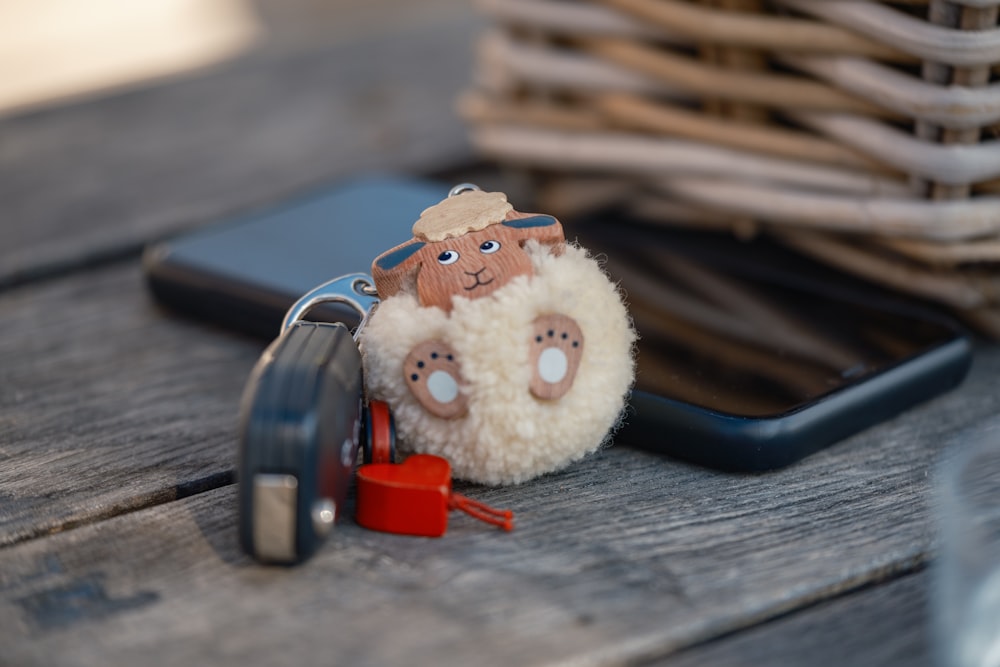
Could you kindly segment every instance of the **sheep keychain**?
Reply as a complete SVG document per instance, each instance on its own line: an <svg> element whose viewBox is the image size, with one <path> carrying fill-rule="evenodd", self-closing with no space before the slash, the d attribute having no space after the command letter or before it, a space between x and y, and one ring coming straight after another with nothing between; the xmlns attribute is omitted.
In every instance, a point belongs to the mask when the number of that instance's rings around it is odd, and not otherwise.
<svg viewBox="0 0 1000 667"><path fill-rule="evenodd" d="M240 539L243 550L261 562L296 563L309 557L330 532L344 504L360 450L366 463L357 470L355 517L359 525L376 530L423 536L443 536L449 510L459 510L506 530L513 529L513 513L495 509L452 491L451 476L487 484L515 484L563 467L600 447L617 425L635 372L632 351L635 334L617 289L583 249L566 243L560 223L553 216L516 213L503 195L466 185L456 187L446 200L425 210L413 227L414 238L380 255L373 263L374 291L367 275L349 274L327 282L302 296L286 314L279 336L258 360L243 395L237 470ZM357 311L362 321L353 333L342 323L307 322L304 317L316 304L336 302ZM400 448L417 454L394 464L393 419Z"/></svg>
<svg viewBox="0 0 1000 667"><path fill-rule="evenodd" d="M634 377L633 344L636 336L617 288L582 248L566 243L561 224L551 216L516 212L503 193L482 191L467 184L455 187L444 201L425 210L413 227L413 239L382 253L372 264L372 274L381 302L360 335L367 395L390 405L402 449L445 458L457 478L493 485L519 483L563 467L600 447L618 424Z"/></svg>

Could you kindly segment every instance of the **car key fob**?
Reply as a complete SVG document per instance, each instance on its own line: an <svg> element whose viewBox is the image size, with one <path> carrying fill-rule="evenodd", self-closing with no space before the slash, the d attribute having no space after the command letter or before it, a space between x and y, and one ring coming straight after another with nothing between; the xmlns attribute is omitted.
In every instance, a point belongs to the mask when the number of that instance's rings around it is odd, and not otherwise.
<svg viewBox="0 0 1000 667"><path fill-rule="evenodd" d="M320 286L301 299L286 315L281 336L263 353L248 382L241 408L241 431L237 471L240 544L244 551L258 560L291 565L309 557L330 532L346 498L356 461L364 418L362 359L353 335L343 324L312 323L299 319L313 306L326 301L343 301L355 307L364 318L378 301L365 276L356 273ZM384 437L375 458L386 459ZM391 432L391 428L368 429L370 433Z"/></svg>

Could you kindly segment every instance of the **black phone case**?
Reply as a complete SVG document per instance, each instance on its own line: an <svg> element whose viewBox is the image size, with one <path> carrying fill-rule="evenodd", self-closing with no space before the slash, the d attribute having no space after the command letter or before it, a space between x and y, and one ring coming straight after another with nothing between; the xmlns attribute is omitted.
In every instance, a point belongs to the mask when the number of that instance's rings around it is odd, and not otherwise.
<svg viewBox="0 0 1000 667"><path fill-rule="evenodd" d="M247 385L241 410L241 432L237 470L240 543L245 552L261 561L290 564L300 562L312 554L332 527L332 521L323 522L320 513L332 511L334 517L343 509L357 456L362 416L362 367L360 353L348 329L343 325L299 321L292 325L261 357Z"/></svg>
<svg viewBox="0 0 1000 667"><path fill-rule="evenodd" d="M963 380L971 363L971 343L966 337L960 337L938 348L886 370L863 382L831 393L799 409L768 417L746 417L722 413L641 391L633 392L630 402L632 414L616 439L624 444L721 470L756 472L784 467L845 438L897 415L905 410L955 387ZM665 433L663 424L671 424L669 433Z"/></svg>

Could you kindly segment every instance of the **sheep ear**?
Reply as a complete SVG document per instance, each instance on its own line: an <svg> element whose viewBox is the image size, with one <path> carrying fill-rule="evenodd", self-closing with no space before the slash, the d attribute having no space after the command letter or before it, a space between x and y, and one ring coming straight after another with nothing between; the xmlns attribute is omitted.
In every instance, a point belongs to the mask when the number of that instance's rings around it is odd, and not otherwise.
<svg viewBox="0 0 1000 667"><path fill-rule="evenodd" d="M397 293L402 289L404 279L408 273L417 268L422 263L417 253L424 247L425 243L415 240L411 240L384 252L375 259L372 265L372 275L380 298L385 299Z"/></svg>
<svg viewBox="0 0 1000 667"><path fill-rule="evenodd" d="M562 226L557 219L549 215L531 214L512 212L502 224L514 231L517 238L522 242L531 239L535 239L544 244L552 245L564 242L565 238Z"/></svg>

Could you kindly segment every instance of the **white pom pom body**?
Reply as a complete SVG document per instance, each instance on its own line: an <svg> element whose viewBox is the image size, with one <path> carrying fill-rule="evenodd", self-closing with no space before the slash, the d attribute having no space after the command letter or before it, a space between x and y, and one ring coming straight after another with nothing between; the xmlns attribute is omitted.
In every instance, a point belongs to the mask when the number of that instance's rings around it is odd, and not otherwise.
<svg viewBox="0 0 1000 667"><path fill-rule="evenodd" d="M600 447L620 418L634 375L633 344L636 337L618 291L595 261L579 248L567 245L561 255L550 254L549 249L531 241L525 249L531 254L534 276L520 276L488 296L476 299L455 298L450 315L439 308L420 306L415 295L403 291L380 304L361 336L368 397L386 401L393 413L401 449L442 456L450 461L455 477L487 484L514 484L563 467ZM571 389L558 399L545 400L534 397L528 389L534 371L529 360L535 318L556 313L575 319L583 334L583 353ZM412 395L404 381L403 361L414 346L434 338L450 345L460 364L464 384L458 388L468 398L468 411L460 418L444 419L428 414ZM541 355L539 372L554 379L563 370L552 347Z"/></svg>

